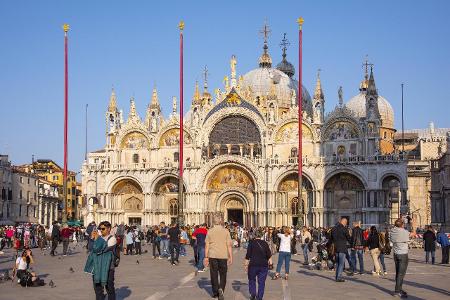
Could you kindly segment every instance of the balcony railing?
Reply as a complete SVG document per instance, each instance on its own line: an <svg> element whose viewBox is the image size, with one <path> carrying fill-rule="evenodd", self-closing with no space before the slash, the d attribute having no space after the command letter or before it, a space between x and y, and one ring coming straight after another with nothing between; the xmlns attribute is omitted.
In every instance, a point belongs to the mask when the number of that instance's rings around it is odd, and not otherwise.
<svg viewBox="0 0 450 300"><path fill-rule="evenodd" d="M356 156L342 157L326 157L322 156L309 158L311 157L304 156L302 160L303 165L336 165L359 164L395 163L406 161L406 157L399 155L382 155L368 156L354 155ZM180 163L171 161L167 161L163 162L151 162L127 164L91 164L87 165L88 171L110 171L133 170L162 169L178 169ZM287 159L271 158L265 159L257 157L251 158L252 157L240 156L246 159L251 163L262 166L267 165L287 166L292 165L297 165L298 161L297 157L292 157ZM190 161L185 161L184 166L186 169L193 168L198 168L204 165L212 159L202 159L196 162Z"/></svg>

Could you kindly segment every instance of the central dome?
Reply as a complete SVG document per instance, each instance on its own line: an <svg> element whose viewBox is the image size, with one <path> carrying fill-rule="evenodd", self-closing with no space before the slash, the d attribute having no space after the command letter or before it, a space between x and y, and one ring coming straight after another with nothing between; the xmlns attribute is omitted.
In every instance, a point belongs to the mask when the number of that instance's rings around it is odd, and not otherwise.
<svg viewBox="0 0 450 300"><path fill-rule="evenodd" d="M297 103L298 82L290 77L280 70L272 68L263 68L261 67L250 71L243 76L243 81L242 88L245 89L250 88L254 96L260 96L267 97L270 93L273 86L277 97L279 108L287 108L291 107L293 93L295 93L295 103ZM306 88L302 85L302 96L303 108L310 117L312 114L312 103L310 95Z"/></svg>

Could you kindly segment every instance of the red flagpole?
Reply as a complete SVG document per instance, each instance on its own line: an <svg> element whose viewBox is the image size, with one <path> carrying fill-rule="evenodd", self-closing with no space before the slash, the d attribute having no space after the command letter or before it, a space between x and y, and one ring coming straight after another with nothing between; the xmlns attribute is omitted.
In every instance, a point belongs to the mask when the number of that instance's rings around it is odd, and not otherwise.
<svg viewBox="0 0 450 300"><path fill-rule="evenodd" d="M184 143L183 134L184 136L183 121L183 111L184 113L183 100L183 36L184 22L180 21L179 25L180 33L180 89L180 130L179 137L180 135L179 144L179 189L178 210L179 208L178 215L178 222L180 225L184 225L183 214L183 189L184 185L183 180L183 161Z"/></svg>
<svg viewBox="0 0 450 300"><path fill-rule="evenodd" d="M63 192L64 198L63 202L62 219L63 224L67 223L67 171L68 149L68 33L69 27L68 23L63 25L64 35L65 57L64 56L65 74L65 78L64 82L65 86L64 97L64 159L63 182L63 186L64 190Z"/></svg>
<svg viewBox="0 0 450 300"><path fill-rule="evenodd" d="M301 17L296 21L299 25L299 63L298 70L299 74L298 91L298 199L300 207L303 207L303 211L301 212L303 215L304 209L304 205L302 197L302 117L303 113L302 102L302 26L304 21ZM306 224L304 219L303 221L303 225Z"/></svg>

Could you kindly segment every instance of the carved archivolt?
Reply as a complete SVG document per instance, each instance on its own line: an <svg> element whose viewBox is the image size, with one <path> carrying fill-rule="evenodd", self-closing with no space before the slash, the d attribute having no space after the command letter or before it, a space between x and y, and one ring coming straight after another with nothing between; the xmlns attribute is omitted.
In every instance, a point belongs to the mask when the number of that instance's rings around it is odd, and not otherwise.
<svg viewBox="0 0 450 300"><path fill-rule="evenodd" d="M208 179L213 175L216 170L226 166L234 168L242 169L247 172L251 179L256 185L253 189L257 189L262 187L264 182L262 176L258 170L251 161L245 158L238 156L233 156L223 155L215 158L211 160L205 165L201 169L199 173L197 185L197 190L207 191L208 189L207 179Z"/></svg>
<svg viewBox="0 0 450 300"><path fill-rule="evenodd" d="M351 118L340 117L342 118L337 118L325 124L322 131L322 135L321 139L324 141L329 140L346 140L355 139L359 138L363 136L363 132L359 125Z"/></svg>
<svg viewBox="0 0 450 300"><path fill-rule="evenodd" d="M119 143L116 143L116 148L120 147L121 149L134 147L137 149L145 148L149 149L151 144L153 140L153 136L148 133L142 126L138 126L133 128L126 128L121 130L120 134L118 138Z"/></svg>

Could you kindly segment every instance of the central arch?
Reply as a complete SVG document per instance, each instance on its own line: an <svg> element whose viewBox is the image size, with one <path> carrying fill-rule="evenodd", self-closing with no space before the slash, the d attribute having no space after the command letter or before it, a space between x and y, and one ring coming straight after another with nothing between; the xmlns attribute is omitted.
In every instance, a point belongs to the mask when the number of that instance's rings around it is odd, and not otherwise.
<svg viewBox="0 0 450 300"><path fill-rule="evenodd" d="M224 220L231 223L237 223L242 226L249 226L251 223L251 215L249 211L249 203L248 196L244 190L238 188L226 190L219 195L218 195L216 203L216 211L220 212L223 216Z"/></svg>
<svg viewBox="0 0 450 300"><path fill-rule="evenodd" d="M128 224L141 225L143 220L144 200L144 196L143 191L139 183L131 178L125 178L118 181L112 186L111 190L110 199L111 203L109 205L111 209L120 208L123 212L123 220Z"/></svg>

